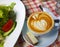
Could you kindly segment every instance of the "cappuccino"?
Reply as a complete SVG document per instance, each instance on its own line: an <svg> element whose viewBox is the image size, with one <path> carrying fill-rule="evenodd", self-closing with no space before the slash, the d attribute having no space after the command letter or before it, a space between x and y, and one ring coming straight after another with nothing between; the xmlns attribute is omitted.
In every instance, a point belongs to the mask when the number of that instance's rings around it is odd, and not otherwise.
<svg viewBox="0 0 60 47"><path fill-rule="evenodd" d="M39 34L43 34L47 33L53 28L54 24L54 20L53 19L48 13L44 12L34 12L36 13L32 13L29 17L27 21L27 24L28 28L34 32Z"/></svg>

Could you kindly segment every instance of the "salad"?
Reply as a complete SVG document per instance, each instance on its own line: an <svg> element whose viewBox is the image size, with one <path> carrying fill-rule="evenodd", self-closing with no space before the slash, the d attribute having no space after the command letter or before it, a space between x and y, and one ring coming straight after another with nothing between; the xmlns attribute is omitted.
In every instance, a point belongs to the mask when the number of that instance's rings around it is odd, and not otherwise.
<svg viewBox="0 0 60 47"><path fill-rule="evenodd" d="M12 32L15 28L17 23L16 22L16 14L13 10L14 7L16 3L12 2L11 4L7 6L3 5L0 5L0 47L4 47L4 42L6 37L12 33Z"/></svg>

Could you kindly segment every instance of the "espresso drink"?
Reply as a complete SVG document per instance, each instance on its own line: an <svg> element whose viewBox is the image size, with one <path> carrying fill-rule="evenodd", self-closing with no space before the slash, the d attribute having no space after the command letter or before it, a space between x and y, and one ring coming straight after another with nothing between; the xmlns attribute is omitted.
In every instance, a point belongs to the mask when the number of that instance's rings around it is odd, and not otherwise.
<svg viewBox="0 0 60 47"><path fill-rule="evenodd" d="M35 12L37 13L32 13L29 17L27 23L28 28L32 30L34 32L38 33L42 33L42 34L46 33L50 31L54 25L54 21L52 17L48 14L45 12Z"/></svg>

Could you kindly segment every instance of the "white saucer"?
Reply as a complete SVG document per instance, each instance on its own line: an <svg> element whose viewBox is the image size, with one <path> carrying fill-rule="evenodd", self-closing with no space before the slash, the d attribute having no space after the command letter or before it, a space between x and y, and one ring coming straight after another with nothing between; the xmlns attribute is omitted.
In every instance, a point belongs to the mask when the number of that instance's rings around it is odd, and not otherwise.
<svg viewBox="0 0 60 47"><path fill-rule="evenodd" d="M34 46L39 47L46 47L50 45L56 40L58 35L58 32L55 26L54 29L48 33L39 37L38 36L39 42L37 45ZM25 37L27 32L29 31L27 27L26 21L25 23L22 31L22 32L24 40L29 44L32 44L28 41L27 41L26 37Z"/></svg>
<svg viewBox="0 0 60 47"><path fill-rule="evenodd" d="M52 30L48 33L44 35L39 37L38 40L39 38L39 42L36 46L35 44L35 47L46 47L50 45L54 42L55 42L56 38L57 40L58 35L58 31L56 27L54 27L53 30ZM25 37L26 33L29 31L27 27L27 23L26 25L27 22L25 22L22 32L24 40L28 43L30 44L32 43L28 42L26 38ZM52 19L56 19L56 17L49 9L44 7L43 9L45 10L43 11L48 13L49 11L49 14L54 18Z"/></svg>

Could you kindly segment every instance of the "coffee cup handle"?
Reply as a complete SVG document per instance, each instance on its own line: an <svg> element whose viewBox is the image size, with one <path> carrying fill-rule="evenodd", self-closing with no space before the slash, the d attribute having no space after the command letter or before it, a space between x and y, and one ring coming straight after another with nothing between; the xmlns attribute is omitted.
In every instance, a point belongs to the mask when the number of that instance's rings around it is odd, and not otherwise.
<svg viewBox="0 0 60 47"><path fill-rule="evenodd" d="M55 26L58 27L60 26L60 20L59 19L55 19L54 22L55 22Z"/></svg>

